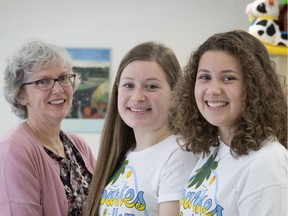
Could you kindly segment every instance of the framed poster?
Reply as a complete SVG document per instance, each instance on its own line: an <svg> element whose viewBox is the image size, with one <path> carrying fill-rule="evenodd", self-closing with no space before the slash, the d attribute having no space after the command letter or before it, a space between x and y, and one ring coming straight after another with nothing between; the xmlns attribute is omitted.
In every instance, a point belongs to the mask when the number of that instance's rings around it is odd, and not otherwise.
<svg viewBox="0 0 288 216"><path fill-rule="evenodd" d="M94 133L92 132L100 133L102 130L108 102L109 92L109 75L111 66L110 49L96 48L67 48L67 49L71 56L73 61L73 70L80 75L81 81L76 91L75 91L71 110L62 123L63 130L84 133Z"/></svg>

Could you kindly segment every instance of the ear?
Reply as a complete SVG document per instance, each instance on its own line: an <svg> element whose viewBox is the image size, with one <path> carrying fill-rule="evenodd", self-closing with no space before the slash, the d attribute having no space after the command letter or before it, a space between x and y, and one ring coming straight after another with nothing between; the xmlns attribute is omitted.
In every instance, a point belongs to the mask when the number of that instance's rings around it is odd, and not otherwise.
<svg viewBox="0 0 288 216"><path fill-rule="evenodd" d="M24 106L27 104L25 96L25 91L24 93L23 89L20 89L16 96L16 98L15 98L17 102Z"/></svg>

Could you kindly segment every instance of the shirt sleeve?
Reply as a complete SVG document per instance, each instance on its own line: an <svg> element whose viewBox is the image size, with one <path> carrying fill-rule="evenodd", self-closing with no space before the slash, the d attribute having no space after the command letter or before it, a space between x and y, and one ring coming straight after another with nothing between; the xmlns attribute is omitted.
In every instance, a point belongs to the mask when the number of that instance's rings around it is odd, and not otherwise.
<svg viewBox="0 0 288 216"><path fill-rule="evenodd" d="M287 164L288 160L288 154L287 150L279 151L275 148L271 148L263 154L254 159L253 169L250 170L248 176L245 180L243 187L242 194L239 200L238 207L239 205L239 215L259 215L263 216L278 215L288 215L287 207L288 203L288 198L287 200L288 192L288 168Z"/></svg>
<svg viewBox="0 0 288 216"><path fill-rule="evenodd" d="M287 197L288 193L287 188L279 186L274 186L267 188L250 195L245 201L240 204L239 210L240 214L238 215L247 215L256 216L261 215L265 216L278 215L287 215Z"/></svg>
<svg viewBox="0 0 288 216"><path fill-rule="evenodd" d="M183 150L179 148L171 154L166 164L161 173L161 177L159 189L159 194L158 203L170 201L176 201L180 199L180 194L182 189L186 183L190 174L195 166L198 160L196 156L192 152L188 152Z"/></svg>

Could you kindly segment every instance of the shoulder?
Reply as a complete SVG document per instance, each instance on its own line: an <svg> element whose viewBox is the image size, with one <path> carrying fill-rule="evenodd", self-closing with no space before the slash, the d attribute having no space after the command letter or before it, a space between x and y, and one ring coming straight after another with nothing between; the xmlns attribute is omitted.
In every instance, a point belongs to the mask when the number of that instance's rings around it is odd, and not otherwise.
<svg viewBox="0 0 288 216"><path fill-rule="evenodd" d="M272 163L277 161L280 162L284 162L286 159L287 161L288 153L287 149L284 148L278 140L275 140L270 138L263 141L262 146L258 151L253 151L249 152L248 157L250 156L250 158L256 161L261 161L261 163L268 163L266 164Z"/></svg>
<svg viewBox="0 0 288 216"><path fill-rule="evenodd" d="M167 150L165 151L177 151L181 150L184 151L184 148L181 146L183 146L178 138L180 137L176 135L171 135L160 143L158 144L163 150L163 151Z"/></svg>
<svg viewBox="0 0 288 216"><path fill-rule="evenodd" d="M256 170L263 170L263 174L268 172L264 171L265 170L269 171L269 170L274 172L274 170L284 169L288 166L286 164L288 160L288 153L286 149L281 145L279 141L271 139L265 139L267 140L263 141L262 146L259 150L253 151L255 150L252 150L246 155L239 157L239 161L244 165L242 166L247 166L247 170L251 170L252 173Z"/></svg>
<svg viewBox="0 0 288 216"><path fill-rule="evenodd" d="M11 129L4 134L0 139L0 152L6 154L19 154L24 155L22 154L28 153L32 154L32 152L35 152L39 147L36 142L35 139L27 128L24 124L21 124L16 127Z"/></svg>
<svg viewBox="0 0 288 216"><path fill-rule="evenodd" d="M38 144L35 139L27 128L21 125L7 132L0 140L0 164L2 164L1 169L10 170L9 172L17 173L18 174L25 170L27 171L34 172L35 175L41 171L43 164L50 163L51 161L45 159L49 158L45 153L45 151Z"/></svg>
<svg viewBox="0 0 288 216"><path fill-rule="evenodd" d="M181 145L178 140L178 136L173 135L171 136L170 136L168 140L167 140L169 148L166 148L170 150L169 151L167 155L168 156L167 161L167 165L170 166L177 165L180 167L184 167L182 168L186 169L188 165L188 167L194 167L196 164L198 160L198 156L196 156L193 152L189 152L184 149Z"/></svg>
<svg viewBox="0 0 288 216"><path fill-rule="evenodd" d="M171 135L167 140L167 144L168 144L166 148L170 150L173 155L177 155L185 157L194 157L199 158L194 153L186 151L183 145L183 144L179 138L179 136L175 135Z"/></svg>
<svg viewBox="0 0 288 216"><path fill-rule="evenodd" d="M264 183L262 182L264 178L267 186L269 183L273 184L277 183L280 184L284 182L282 181L287 181L288 165L287 167L288 155L288 151L276 140L268 139L263 142L263 146L257 151L253 151L246 155L241 158L242 164L246 167L247 173L250 179L254 179L253 181L257 182L256 179L260 180L259 185Z"/></svg>
<svg viewBox="0 0 288 216"><path fill-rule="evenodd" d="M17 127L12 128L4 133L1 137L0 140L1 143L3 143L10 140L19 141L22 137L22 139L24 138L31 137L31 135L28 130L26 126L23 123L16 126Z"/></svg>
<svg viewBox="0 0 288 216"><path fill-rule="evenodd" d="M288 159L287 150L276 140L268 139L263 142L263 146L257 151L252 151L247 155L243 156L236 162L238 166L233 168L238 172L237 180L235 187L236 189L238 184L241 189L243 195L243 199L246 199L248 197L262 197L263 194L277 194L277 196L281 197L281 191L287 190L287 178L288 168L287 163Z"/></svg>

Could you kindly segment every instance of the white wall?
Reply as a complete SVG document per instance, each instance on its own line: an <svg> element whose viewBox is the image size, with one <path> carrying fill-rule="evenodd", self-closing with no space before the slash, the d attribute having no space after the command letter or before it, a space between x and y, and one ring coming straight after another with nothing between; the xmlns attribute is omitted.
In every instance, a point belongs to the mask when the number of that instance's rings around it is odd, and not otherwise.
<svg viewBox="0 0 288 216"><path fill-rule="evenodd" d="M67 47L103 47L112 49L112 68L111 81L113 80L119 63L124 54L135 45L141 42L152 40L163 42L174 50L179 59L181 65L184 66L190 53L194 49L209 36L215 33L235 29L247 30L249 26L248 20L245 14L245 6L253 0L211 0L207 1L201 0L27 0L23 1L15 0L0 0L0 124L0 136L7 130L19 123L19 119L12 114L9 106L3 98L3 72L6 56L25 41L31 38L41 38L49 42L58 44ZM82 133L81 136L88 142L96 156L97 154L100 134L92 134Z"/></svg>

